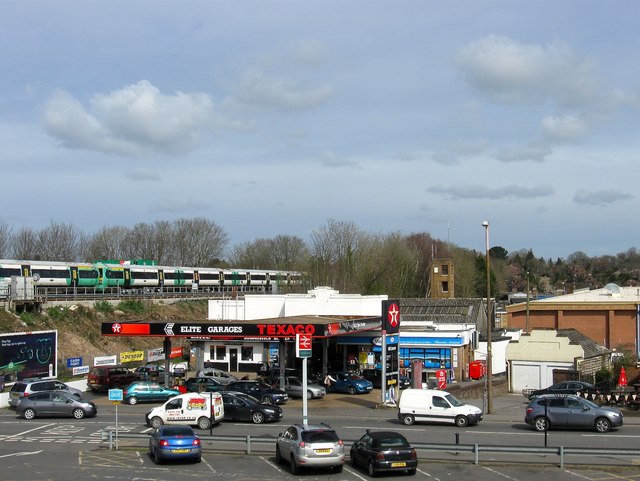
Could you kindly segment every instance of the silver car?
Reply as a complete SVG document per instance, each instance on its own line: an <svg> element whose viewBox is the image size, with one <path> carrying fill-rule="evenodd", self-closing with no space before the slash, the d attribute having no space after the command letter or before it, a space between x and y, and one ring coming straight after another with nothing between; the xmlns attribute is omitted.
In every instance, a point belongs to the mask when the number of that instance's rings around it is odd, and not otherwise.
<svg viewBox="0 0 640 481"><path fill-rule="evenodd" d="M342 472L345 458L343 441L331 427L323 423L319 425L307 425L295 424L289 427L284 433L280 433L276 441L276 462L280 463L284 460L290 463L290 470L293 475L297 475L302 467L331 467L335 473Z"/></svg>
<svg viewBox="0 0 640 481"><path fill-rule="evenodd" d="M12 407L17 406L21 398L25 397L37 392L54 390L63 391L73 395L74 397L78 399L82 398L83 392L64 383L55 379L28 379L26 380L18 381L10 388L8 404Z"/></svg>
<svg viewBox="0 0 640 481"><path fill-rule="evenodd" d="M286 377L284 391L291 397L301 398L306 394L307 399L318 398L323 398L326 394L326 390L323 386L313 383L307 383L306 388L306 392L303 386L302 379L295 377Z"/></svg>
<svg viewBox="0 0 640 481"><path fill-rule="evenodd" d="M213 379L221 384L226 385L239 379L237 377L229 373L220 370L218 369L208 368L197 372L197 377L207 377Z"/></svg>
<svg viewBox="0 0 640 481"><path fill-rule="evenodd" d="M96 405L92 402L79 399L65 391L44 391L32 394L26 397L21 398L16 408L17 414L29 420L39 417L72 417L76 419L95 416L97 413Z"/></svg>
<svg viewBox="0 0 640 481"><path fill-rule="evenodd" d="M600 406L588 400L575 395L543 395L532 400L526 408L525 422L533 427L538 431L545 431L551 428L573 427L578 428L594 428L597 432L604 433L615 427L623 426L623 415L620 410L614 407Z"/></svg>

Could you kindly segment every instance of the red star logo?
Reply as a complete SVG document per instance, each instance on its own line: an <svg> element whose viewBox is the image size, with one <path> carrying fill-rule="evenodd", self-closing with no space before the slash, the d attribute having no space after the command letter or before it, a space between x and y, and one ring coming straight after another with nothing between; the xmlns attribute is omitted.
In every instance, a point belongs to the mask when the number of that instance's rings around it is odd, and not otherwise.
<svg viewBox="0 0 640 481"><path fill-rule="evenodd" d="M400 311L398 305L394 303L390 305L388 312L388 319L389 323L392 327L396 327L397 326L399 322L399 318L398 317L400 313Z"/></svg>
<svg viewBox="0 0 640 481"><path fill-rule="evenodd" d="M122 327L120 323L114 323L112 327L112 331L115 333L120 333L122 329Z"/></svg>

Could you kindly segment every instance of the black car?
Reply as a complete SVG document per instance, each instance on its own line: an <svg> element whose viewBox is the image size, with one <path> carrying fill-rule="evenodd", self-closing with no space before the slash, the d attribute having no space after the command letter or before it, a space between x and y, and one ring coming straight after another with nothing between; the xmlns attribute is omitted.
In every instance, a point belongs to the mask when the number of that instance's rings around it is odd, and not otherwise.
<svg viewBox="0 0 640 481"><path fill-rule="evenodd" d="M186 380L184 384L187 391L190 392L221 392L225 389L225 385L214 379L210 377L194 377Z"/></svg>
<svg viewBox="0 0 640 481"><path fill-rule="evenodd" d="M374 388L380 389L382 386L382 371L379 369L365 369L362 373L363 377L368 380L372 383ZM403 376L399 376L399 381L398 385L399 389L403 389L407 388L411 386L411 381L409 377Z"/></svg>
<svg viewBox="0 0 640 481"><path fill-rule="evenodd" d="M528 397L530 400L545 394L563 394L596 395L600 393L593 384L581 381L563 381L543 389L535 390L529 393Z"/></svg>
<svg viewBox="0 0 640 481"><path fill-rule="evenodd" d="M408 442L402 434L391 431L369 431L351 446L350 457L352 465L366 467L369 475L373 477L380 472L403 471L410 475L416 474L418 462L416 451Z"/></svg>
<svg viewBox="0 0 640 481"><path fill-rule="evenodd" d="M280 404L288 402L288 396L286 392L279 389L276 389L265 383L258 381L247 380L232 382L225 386L225 391L233 391L245 393L257 399L266 404Z"/></svg>
<svg viewBox="0 0 640 481"><path fill-rule="evenodd" d="M224 420L243 421L250 421L256 424L261 424L265 422L272 422L279 421L283 415L282 407L275 405L262 403L252 396L239 392L222 392L224 407Z"/></svg>

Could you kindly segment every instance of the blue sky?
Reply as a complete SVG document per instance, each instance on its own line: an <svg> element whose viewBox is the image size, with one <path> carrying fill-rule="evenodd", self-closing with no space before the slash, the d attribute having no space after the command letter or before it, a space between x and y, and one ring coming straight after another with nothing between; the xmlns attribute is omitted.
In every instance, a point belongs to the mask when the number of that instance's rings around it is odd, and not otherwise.
<svg viewBox="0 0 640 481"><path fill-rule="evenodd" d="M210 218L226 230L232 244L284 234L308 237L329 219L350 221L370 233L424 232L467 248L484 250L483 220L490 221L490 243L510 250L532 249L537 256L557 258L582 250L590 255L615 254L640 245L640 223L635 221L640 144L640 10L636 1L455 1L406 0L402 2L362 1L16 1L0 2L0 164L5 205L0 219L16 229L67 221L90 233L101 227L196 217Z"/></svg>

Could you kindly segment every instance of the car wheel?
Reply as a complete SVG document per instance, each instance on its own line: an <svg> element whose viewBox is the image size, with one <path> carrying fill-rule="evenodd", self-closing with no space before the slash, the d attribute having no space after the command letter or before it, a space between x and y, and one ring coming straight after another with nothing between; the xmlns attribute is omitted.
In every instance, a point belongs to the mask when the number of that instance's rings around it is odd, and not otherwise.
<svg viewBox="0 0 640 481"><path fill-rule="evenodd" d="M138 403L138 401L137 397L133 396L132 396L128 399L128 403L131 405L134 405Z"/></svg>
<svg viewBox="0 0 640 481"><path fill-rule="evenodd" d="M211 427L211 423L209 418L204 416L198 419L197 425L199 429L205 430L210 428Z"/></svg>
<svg viewBox="0 0 640 481"><path fill-rule="evenodd" d="M197 456L194 460L196 464L197 463L201 463L201 456Z"/></svg>
<svg viewBox="0 0 640 481"><path fill-rule="evenodd" d="M415 420L414 416L409 414L406 414L402 416L402 420L405 425L413 425L415 421Z"/></svg>
<svg viewBox="0 0 640 481"><path fill-rule="evenodd" d="M600 433L604 433L608 432L611 428L611 424L609 420L605 418L598 418L595 423L595 427L596 431Z"/></svg>
<svg viewBox="0 0 640 481"><path fill-rule="evenodd" d="M282 457L279 446L276 446L276 452L275 456L276 460L276 464L277 462L278 464L282 462Z"/></svg>
<svg viewBox="0 0 640 481"><path fill-rule="evenodd" d="M455 423L457 427L466 427L468 424L468 418L465 416L457 416L455 419Z"/></svg>
<svg viewBox="0 0 640 481"><path fill-rule="evenodd" d="M264 413L260 412L261 411L257 411L252 414L252 422L255 424L262 424L265 420L265 418Z"/></svg>
<svg viewBox="0 0 640 481"><path fill-rule="evenodd" d="M156 416L157 417L153 417L150 421L150 426L155 429L156 429L162 426L163 424L163 422L161 418Z"/></svg>
<svg viewBox="0 0 640 481"><path fill-rule="evenodd" d="M350 451L350 459L351 465L355 467L357 465L353 451Z"/></svg>
<svg viewBox="0 0 640 481"><path fill-rule="evenodd" d="M539 417L534 420L534 427L537 431L542 432L548 430L548 420L544 417Z"/></svg>
<svg viewBox="0 0 640 481"><path fill-rule="evenodd" d="M356 394L356 390L353 386L349 388L349 394L354 395Z"/></svg>
<svg viewBox="0 0 640 481"><path fill-rule="evenodd" d="M410 468L407 472L408 475L415 475L417 471L416 467L411 469Z"/></svg>
<svg viewBox="0 0 640 481"><path fill-rule="evenodd" d="M75 419L81 419L85 417L85 413L83 409L79 408L75 408L77 409L74 409L72 414Z"/></svg>
<svg viewBox="0 0 640 481"><path fill-rule="evenodd" d="M28 420L34 419L36 416L36 412L32 409L28 408L30 409L25 409L25 411L23 413L23 417Z"/></svg>
<svg viewBox="0 0 640 481"><path fill-rule="evenodd" d="M308 400L313 398L313 393L309 390L307 390L306 395L306 397Z"/></svg>
<svg viewBox="0 0 640 481"><path fill-rule="evenodd" d="M262 403L267 404L274 404L272 396L266 395L262 397Z"/></svg>
<svg viewBox="0 0 640 481"><path fill-rule="evenodd" d="M374 477L376 476L376 472L373 463L374 462L370 460L368 463L368 472L369 476Z"/></svg>
<svg viewBox="0 0 640 481"><path fill-rule="evenodd" d="M292 475L294 475L299 474L299 468L296 462L295 457L293 454L290 459L290 471Z"/></svg>
<svg viewBox="0 0 640 481"><path fill-rule="evenodd" d="M338 466L334 466L333 471L336 473L341 473L343 470L343 465L336 465Z"/></svg>
<svg viewBox="0 0 640 481"><path fill-rule="evenodd" d="M154 454L154 460L155 464L161 464L162 460L157 450L156 450Z"/></svg>

